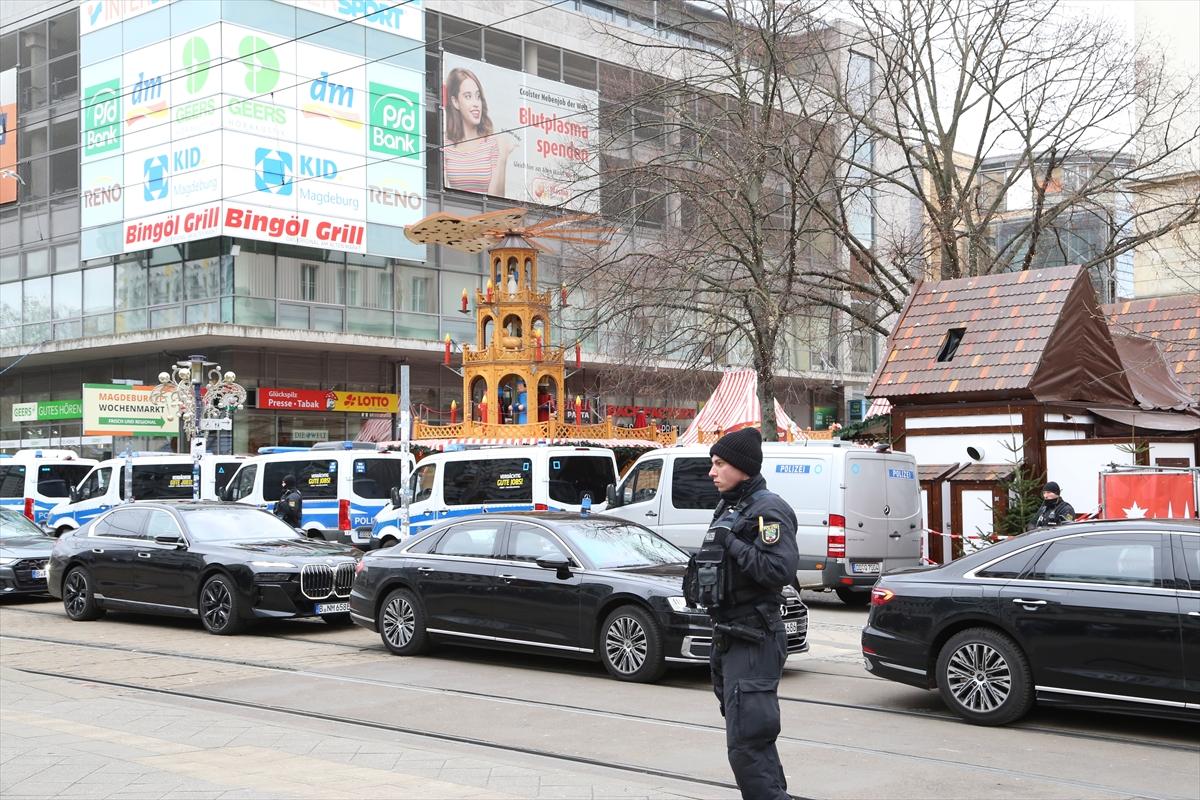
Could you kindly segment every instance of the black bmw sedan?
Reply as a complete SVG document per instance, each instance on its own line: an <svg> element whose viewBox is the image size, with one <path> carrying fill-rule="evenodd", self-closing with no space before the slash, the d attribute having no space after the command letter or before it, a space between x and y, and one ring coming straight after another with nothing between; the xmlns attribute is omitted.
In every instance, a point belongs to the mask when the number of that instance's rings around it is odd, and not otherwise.
<svg viewBox="0 0 1200 800"><path fill-rule="evenodd" d="M48 568L48 585L51 595L62 598L67 616L78 621L97 619L108 609L182 616L198 616L209 633L225 635L238 633L253 619L320 616L331 624L349 624L349 595L359 551L346 545L308 539L273 515L255 508L207 501L158 501L129 503L114 508L83 527L56 540Z"/></svg>
<svg viewBox="0 0 1200 800"><path fill-rule="evenodd" d="M35 524L15 509L0 507L0 597L27 594L45 594L47 590L46 575L46 564L55 540L46 534Z"/></svg>
<svg viewBox="0 0 1200 800"><path fill-rule="evenodd" d="M687 606L681 586L688 555L648 529L622 519L573 513L536 512L480 515L441 523L410 542L366 554L359 565L350 599L353 621L380 634L386 648L398 655L420 655L435 641L600 660L612 677L628 681L652 681L661 677L669 663L706 663L713 635L707 613ZM789 587L784 610L790 654L807 651L807 608Z"/></svg>
<svg viewBox="0 0 1200 800"><path fill-rule="evenodd" d="M873 589L870 613L861 638L866 668L875 675L922 688L936 688L949 708L969 722L991 726L1011 722L1026 714L1034 702L1156 716L1200 719L1200 523L1194 521L1127 520L1116 522L1083 522L1019 536L939 567L919 569L883 577Z"/></svg>

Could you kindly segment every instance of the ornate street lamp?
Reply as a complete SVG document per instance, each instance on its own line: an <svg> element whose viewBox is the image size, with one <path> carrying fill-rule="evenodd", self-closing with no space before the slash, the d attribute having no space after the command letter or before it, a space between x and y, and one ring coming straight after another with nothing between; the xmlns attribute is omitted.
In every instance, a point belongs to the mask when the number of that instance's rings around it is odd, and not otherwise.
<svg viewBox="0 0 1200 800"><path fill-rule="evenodd" d="M159 383L151 393L151 401L164 408L164 417L168 420L178 419L180 424L181 452L184 439L192 443L193 467L193 499L200 498L200 457L204 448L203 440L199 439L206 430L219 430L222 426L217 420L232 419L233 412L243 409L247 396L246 389L236 382L236 374L231 371L222 372L219 364L206 361L202 355L193 355L186 361L178 361L170 371L163 371L158 375ZM203 383L207 368L208 384Z"/></svg>

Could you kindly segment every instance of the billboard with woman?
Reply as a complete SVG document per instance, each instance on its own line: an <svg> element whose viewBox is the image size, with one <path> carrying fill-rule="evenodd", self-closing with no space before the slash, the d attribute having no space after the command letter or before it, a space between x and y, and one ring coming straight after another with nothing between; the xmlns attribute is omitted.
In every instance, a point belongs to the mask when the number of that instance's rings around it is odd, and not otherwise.
<svg viewBox="0 0 1200 800"><path fill-rule="evenodd" d="M542 205L559 206L592 211L599 205L593 191L597 183L596 116L597 92L576 87L445 53L443 57L443 162L444 184L447 188Z"/></svg>

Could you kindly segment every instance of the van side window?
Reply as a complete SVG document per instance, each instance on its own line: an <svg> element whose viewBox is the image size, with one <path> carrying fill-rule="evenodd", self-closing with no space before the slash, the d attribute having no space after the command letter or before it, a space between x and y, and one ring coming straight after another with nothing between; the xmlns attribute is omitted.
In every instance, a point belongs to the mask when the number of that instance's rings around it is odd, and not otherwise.
<svg viewBox="0 0 1200 800"><path fill-rule="evenodd" d="M615 482L616 476L611 460L608 456L588 455L579 456L550 456L549 461L549 498L555 501L572 504L580 504L584 494L590 495L593 501L598 503L604 499L607 486Z"/></svg>
<svg viewBox="0 0 1200 800"><path fill-rule="evenodd" d="M187 499L193 496L193 478L191 465L184 463L174 464L135 464L132 468L132 490L134 500L171 499Z"/></svg>
<svg viewBox="0 0 1200 800"><path fill-rule="evenodd" d="M355 459L353 463L353 492L356 496L366 499L388 499L392 488L401 486L403 482L403 461L398 458L375 457Z"/></svg>
<svg viewBox="0 0 1200 800"><path fill-rule="evenodd" d="M277 501L282 493L282 480L288 474L294 475L296 479L296 487L305 499L328 499L337 497L338 463L333 459L311 459L268 462L264 464L263 495L265 501Z"/></svg>
<svg viewBox="0 0 1200 800"><path fill-rule="evenodd" d="M113 471L111 467L95 468L79 488L79 497L81 501L105 496L108 491Z"/></svg>
<svg viewBox="0 0 1200 800"><path fill-rule="evenodd" d="M215 462L214 467L214 492L219 496L221 490L225 488L238 470L240 462L232 461L230 462Z"/></svg>
<svg viewBox="0 0 1200 800"><path fill-rule="evenodd" d="M427 500L432 496L434 484L436 465L431 463L420 466L415 470L411 479L411 502L418 502Z"/></svg>
<svg viewBox="0 0 1200 800"><path fill-rule="evenodd" d="M0 465L0 497L7 498L19 498L24 496L24 486L26 471L26 466L17 464Z"/></svg>
<svg viewBox="0 0 1200 800"><path fill-rule="evenodd" d="M443 494L447 505L467 505L474 504L532 502L532 478L531 461L526 458L499 459L460 461L449 461L444 464Z"/></svg>
<svg viewBox="0 0 1200 800"><path fill-rule="evenodd" d="M247 497L252 493L258 465L250 464L241 469L233 479L230 494L230 500L238 500Z"/></svg>
<svg viewBox="0 0 1200 800"><path fill-rule="evenodd" d="M651 500L656 496L662 472L663 463L662 459L650 459L637 466L627 478L622 487L622 502L627 505Z"/></svg>
<svg viewBox="0 0 1200 800"><path fill-rule="evenodd" d="M703 458L677 458L673 464L671 491L672 495L672 507L680 509L695 509L714 510L719 502L720 496L708 474L711 467L711 460Z"/></svg>

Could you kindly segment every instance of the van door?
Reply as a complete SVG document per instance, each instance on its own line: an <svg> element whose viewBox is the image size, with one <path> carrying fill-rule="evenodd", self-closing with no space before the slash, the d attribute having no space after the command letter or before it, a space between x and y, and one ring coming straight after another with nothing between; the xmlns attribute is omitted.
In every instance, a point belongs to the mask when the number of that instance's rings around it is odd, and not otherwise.
<svg viewBox="0 0 1200 800"><path fill-rule="evenodd" d="M662 506L659 533L674 545L688 551L697 551L701 546L704 535L711 523L720 496L708 473L711 468L711 459L703 457L675 457L670 458L670 479Z"/></svg>
<svg viewBox="0 0 1200 800"><path fill-rule="evenodd" d="M919 565L921 556L922 520L922 506L916 459L898 454L885 455L888 532L886 557L882 568L884 572L894 569Z"/></svg>
<svg viewBox="0 0 1200 800"><path fill-rule="evenodd" d="M660 490L664 469L664 460L660 458L653 458L638 462L617 489L617 495L620 505L615 509L608 509L606 513L644 525L661 534L662 530L659 517L661 503Z"/></svg>
<svg viewBox="0 0 1200 800"><path fill-rule="evenodd" d="M437 520L435 505L442 502L435 478L438 464L433 462L420 464L416 467L409 479L410 500L407 510L411 534L416 534L432 526ZM403 531L404 521L398 515L397 539Z"/></svg>
<svg viewBox="0 0 1200 800"><path fill-rule="evenodd" d="M845 460L844 495L846 525L845 530L847 566L846 573L852 575L878 575L888 554L888 536L891 532L888 503L885 486L887 465L882 456L874 453L848 453Z"/></svg>
<svg viewBox="0 0 1200 800"><path fill-rule="evenodd" d="M767 456L764 461L763 473L769 489L782 497L793 508L797 521L797 544L799 555L797 579L802 587L819 587L824 585L823 569L827 559L828 522L831 510L832 457L814 453L782 457Z"/></svg>

